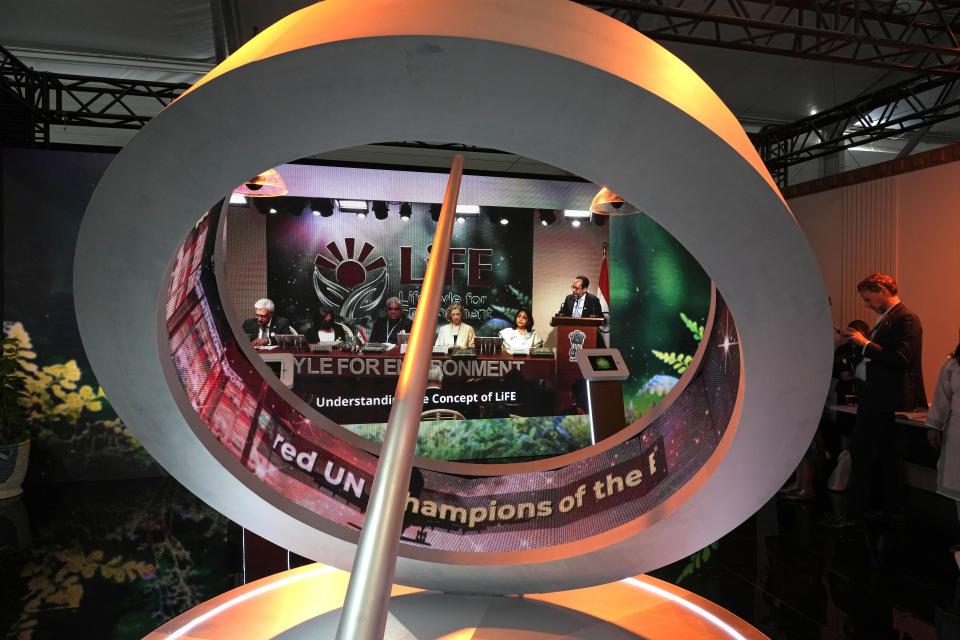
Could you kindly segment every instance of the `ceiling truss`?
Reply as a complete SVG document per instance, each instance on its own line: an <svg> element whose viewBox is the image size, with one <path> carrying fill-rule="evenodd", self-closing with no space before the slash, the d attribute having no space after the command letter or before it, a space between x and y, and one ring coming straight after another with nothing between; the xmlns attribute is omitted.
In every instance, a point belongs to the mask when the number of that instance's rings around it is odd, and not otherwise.
<svg viewBox="0 0 960 640"><path fill-rule="evenodd" d="M50 143L50 128L55 125L125 129L139 129L157 113L188 88L187 84L115 79L37 72L27 67L4 48L0 47L0 106L4 113L26 112L32 142L42 144Z"/></svg>
<svg viewBox="0 0 960 640"><path fill-rule="evenodd" d="M896 70L960 76L960 46L957 35L960 30L960 3L955 0L776 0L761 2L740 0L577 0L583 4L620 20L655 40L679 42Z"/></svg>
<svg viewBox="0 0 960 640"><path fill-rule="evenodd" d="M932 125L960 115L960 42L960 0L909 0L902 2L867 0L774 0L766 3L741 0L708 0L706 4L684 0L578 0L583 4L610 15L654 39L915 72L920 76L857 98L793 123L770 126L750 136L780 186L787 184L787 167L916 130L918 136ZM182 84L85 77L32 71L0 46L0 114L7 123L0 127L0 143L50 144L52 125L138 129L189 86Z"/></svg>
<svg viewBox="0 0 960 640"><path fill-rule="evenodd" d="M768 169L781 187L787 185L787 168L791 166L844 151L859 146L926 128L943 121L960 116L960 77L922 77L909 80L857 98L794 123L767 127L750 136Z"/></svg>

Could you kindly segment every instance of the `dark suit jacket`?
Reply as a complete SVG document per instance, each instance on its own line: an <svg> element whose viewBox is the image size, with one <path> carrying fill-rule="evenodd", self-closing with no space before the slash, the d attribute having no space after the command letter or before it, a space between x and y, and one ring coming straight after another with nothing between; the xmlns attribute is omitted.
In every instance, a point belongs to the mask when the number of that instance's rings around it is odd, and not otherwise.
<svg viewBox="0 0 960 640"><path fill-rule="evenodd" d="M604 317L603 316L599 298L585 291L585 299L581 317L598 318ZM574 307L576 300L572 294L566 295L566 297L557 315L568 317L572 316Z"/></svg>
<svg viewBox="0 0 960 640"><path fill-rule="evenodd" d="M278 344L273 337L275 335L283 335L291 333L289 323L287 319L273 315L270 325L270 345ZM252 336L254 340L259 334L259 328L256 318L249 318L243 321L242 329L248 336Z"/></svg>
<svg viewBox="0 0 960 640"><path fill-rule="evenodd" d="M866 408L879 411L911 411L918 406L927 407L922 374L922 328L919 317L901 303L894 307L875 329L864 354L869 360L866 364L866 383L861 400Z"/></svg>
<svg viewBox="0 0 960 640"><path fill-rule="evenodd" d="M373 326L369 338L369 342L380 343L384 343L388 342L387 329L388 318L384 317L377 320ZM404 315L396 322L400 323L398 327L394 328L394 323L390 322L392 331L389 337L391 342L396 344L397 340L396 333L403 332L409 333L412 328L412 321Z"/></svg>

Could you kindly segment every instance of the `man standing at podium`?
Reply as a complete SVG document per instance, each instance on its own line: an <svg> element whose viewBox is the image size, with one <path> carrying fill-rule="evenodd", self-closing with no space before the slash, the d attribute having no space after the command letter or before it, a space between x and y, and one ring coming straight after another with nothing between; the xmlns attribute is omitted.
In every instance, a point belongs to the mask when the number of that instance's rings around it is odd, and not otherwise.
<svg viewBox="0 0 960 640"><path fill-rule="evenodd" d="M586 384L581 375L578 367L574 364L576 351L584 347L586 334L579 329L568 333L564 331L564 327L560 327L558 338L558 353L565 352L569 347L569 356L564 356L558 363L558 401L561 405L569 403L569 406L558 406L557 408L565 412L572 408L583 414L588 411L586 399ZM557 314L550 322L551 326L556 326L555 317L580 318L603 318L602 309L599 298L587 292L589 280L585 275L578 275L571 285L572 293L566 297ZM592 348L596 345L592 335L586 346ZM562 340L564 335L568 340Z"/></svg>
<svg viewBox="0 0 960 640"><path fill-rule="evenodd" d="M599 299L587 291L589 284L589 279L583 275L578 275L572 283L572 293L566 297L557 315L568 317L602 318L603 316Z"/></svg>

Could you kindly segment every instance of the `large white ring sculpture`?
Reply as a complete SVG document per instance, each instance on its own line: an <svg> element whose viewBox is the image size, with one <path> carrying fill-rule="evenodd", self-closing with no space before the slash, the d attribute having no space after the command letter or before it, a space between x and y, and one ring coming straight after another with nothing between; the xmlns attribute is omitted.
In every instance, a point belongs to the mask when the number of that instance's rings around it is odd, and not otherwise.
<svg viewBox="0 0 960 640"><path fill-rule="evenodd" d="M268 167L318 152L386 140L447 140L515 152L562 168L610 188L645 211L683 243L713 279L736 319L742 354L741 399L725 438L696 478L643 521L572 545L511 554L401 554L395 575L398 583L430 588L504 592L535 592L596 584L649 570L692 553L739 524L769 498L806 448L817 421L827 383L831 346L826 292L807 242L737 121L697 75L668 52L625 25L582 6L563 1L328 0L287 17L258 36L150 122L119 155L102 180L86 213L77 249L75 287L79 323L89 358L115 409L157 460L188 488L230 518L306 556L349 569L354 543L310 526L292 510L278 508L269 492L233 475L195 435L181 411L182 391L168 388L163 372L170 354L159 339L161 286L172 256L198 216L245 179Z"/></svg>

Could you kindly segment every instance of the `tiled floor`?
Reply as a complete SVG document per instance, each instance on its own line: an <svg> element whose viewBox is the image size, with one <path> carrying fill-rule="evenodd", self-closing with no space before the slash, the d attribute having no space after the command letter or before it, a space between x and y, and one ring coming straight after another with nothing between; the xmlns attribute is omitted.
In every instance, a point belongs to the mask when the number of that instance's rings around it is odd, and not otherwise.
<svg viewBox="0 0 960 640"><path fill-rule="evenodd" d="M31 487L21 498L0 502L0 637L21 640L75 637L120 640L140 638L175 615L240 583L239 529L169 479ZM745 523L700 554L653 572L654 576L675 583L732 611L775 640L814 639L924 640L938 638L935 622L940 621L942 639L960 638L956 615L958 570L947 550L956 535L953 503L932 494L911 489L908 517L903 524L871 522L864 533L836 533L816 526L825 505L816 502L794 503L773 499Z"/></svg>

